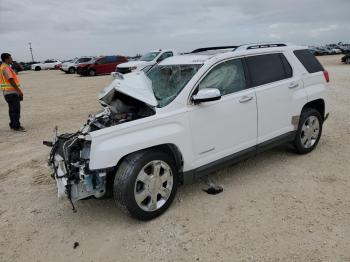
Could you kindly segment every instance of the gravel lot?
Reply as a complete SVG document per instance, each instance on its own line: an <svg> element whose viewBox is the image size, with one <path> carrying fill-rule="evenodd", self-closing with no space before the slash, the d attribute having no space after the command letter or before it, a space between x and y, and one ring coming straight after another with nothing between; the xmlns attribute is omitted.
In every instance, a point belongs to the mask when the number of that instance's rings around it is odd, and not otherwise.
<svg viewBox="0 0 350 262"><path fill-rule="evenodd" d="M48 149L42 145L42 140L50 139L55 125L62 131L76 131L91 113L97 112L100 108L96 98L99 91L111 81L111 76L85 77L65 74L59 71L24 72L20 74L25 95L22 107L22 122L28 133L13 133L8 128L7 105L2 97L0 101L0 261L156 261L350 261L350 85L350 66L341 64L339 55L319 58L330 73L332 87L330 95L331 116L325 124L323 135L316 150L311 154L299 156L286 147L280 147L214 174L213 178L224 187L224 192L215 196L204 193L202 183L181 187L171 208L162 216L150 222L139 222L128 217L115 208L113 199L80 201L77 205L78 212L73 214L68 201L57 201L55 182L49 177L50 171L46 165ZM75 242L80 244L73 248Z"/></svg>

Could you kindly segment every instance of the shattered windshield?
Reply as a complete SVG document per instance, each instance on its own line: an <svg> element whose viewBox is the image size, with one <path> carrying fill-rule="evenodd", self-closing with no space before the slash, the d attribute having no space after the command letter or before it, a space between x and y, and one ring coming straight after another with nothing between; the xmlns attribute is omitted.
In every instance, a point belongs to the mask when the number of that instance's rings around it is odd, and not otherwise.
<svg viewBox="0 0 350 262"><path fill-rule="evenodd" d="M160 52L150 52L145 54L138 60L142 61L146 61L148 62L153 60Z"/></svg>
<svg viewBox="0 0 350 262"><path fill-rule="evenodd" d="M149 71L146 74L152 82L152 88L155 96L158 102L159 107L163 107L169 104L180 92L188 82L192 78L202 65L200 64L189 64L187 65L158 65L154 67Z"/></svg>

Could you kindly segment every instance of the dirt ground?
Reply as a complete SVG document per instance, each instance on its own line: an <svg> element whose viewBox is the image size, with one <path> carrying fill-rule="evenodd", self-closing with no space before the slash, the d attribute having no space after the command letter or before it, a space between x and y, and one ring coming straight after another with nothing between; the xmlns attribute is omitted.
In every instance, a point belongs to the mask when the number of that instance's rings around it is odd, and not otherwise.
<svg viewBox="0 0 350 262"><path fill-rule="evenodd" d="M22 107L22 122L28 133L13 133L8 128L7 103L0 97L0 262L36 261L350 261L350 73L350 66L341 64L339 55L319 58L330 73L332 87L330 91L330 117L324 125L324 131L317 149L311 154L300 156L285 147L280 147L214 174L213 178L225 187L223 193L214 196L203 193L204 184L198 183L180 188L173 204L164 215L150 222L139 222L125 215L115 208L113 200L85 200L77 203L77 213L72 212L68 201L57 201L55 183L50 177L50 171L46 165L48 149L42 145L42 140L50 139L55 125L62 131L76 131L86 119L89 113L97 112L100 108L97 99L97 93L111 81L111 76L88 77L84 78L56 71L24 72L20 73L25 95ZM73 248L75 242L80 244Z"/></svg>

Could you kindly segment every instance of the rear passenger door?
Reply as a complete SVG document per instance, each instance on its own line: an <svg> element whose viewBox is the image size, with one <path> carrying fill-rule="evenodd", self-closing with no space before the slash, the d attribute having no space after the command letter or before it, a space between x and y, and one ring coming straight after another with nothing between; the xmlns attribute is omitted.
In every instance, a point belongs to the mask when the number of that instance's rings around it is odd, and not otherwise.
<svg viewBox="0 0 350 262"><path fill-rule="evenodd" d="M246 57L246 62L250 77L251 85L255 90L257 100L258 118L258 144L269 140L295 130L300 110L307 100L307 97L301 80L294 71L289 61L287 60L288 54L280 53L274 53L272 54L265 54Z"/></svg>

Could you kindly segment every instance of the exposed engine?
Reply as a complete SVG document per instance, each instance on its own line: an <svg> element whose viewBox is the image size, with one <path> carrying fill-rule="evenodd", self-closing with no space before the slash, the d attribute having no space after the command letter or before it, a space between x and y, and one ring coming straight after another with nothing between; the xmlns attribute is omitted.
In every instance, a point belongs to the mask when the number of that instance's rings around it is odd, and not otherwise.
<svg viewBox="0 0 350 262"><path fill-rule="evenodd" d="M87 123L81 128L81 133L86 134L93 131L120 124L142 118L149 116L154 114L154 110L142 102L123 94L118 92L114 92L111 97L100 102L105 107L103 112L89 117ZM105 102L108 101L108 103Z"/></svg>
<svg viewBox="0 0 350 262"><path fill-rule="evenodd" d="M109 170L89 170L90 147L92 142L85 138L90 133L95 131L153 115L155 112L151 107L140 101L118 92L113 92L105 99L100 101L104 107L103 111L95 115L89 116L87 122L78 132L58 135L56 133L54 142L44 142L45 145L52 146L48 162L54 171L54 177L57 183L59 197L67 196L74 208L73 202L77 200L92 196L98 198L106 195L107 185L107 174Z"/></svg>

